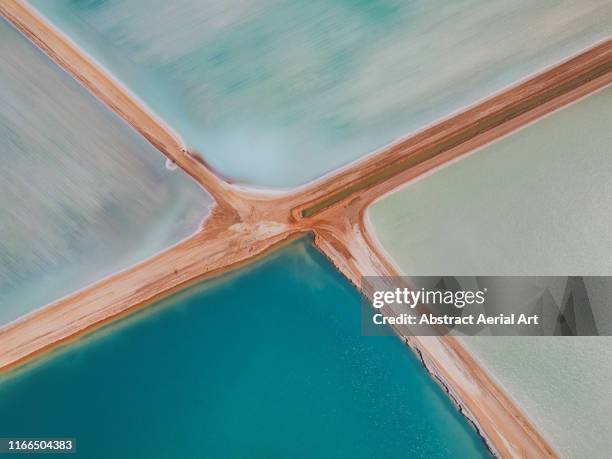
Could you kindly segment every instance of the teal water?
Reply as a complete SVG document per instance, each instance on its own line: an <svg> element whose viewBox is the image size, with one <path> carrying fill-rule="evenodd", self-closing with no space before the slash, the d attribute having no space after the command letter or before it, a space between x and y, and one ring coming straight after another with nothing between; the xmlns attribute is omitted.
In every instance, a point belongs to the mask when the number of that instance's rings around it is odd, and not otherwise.
<svg viewBox="0 0 612 459"><path fill-rule="evenodd" d="M122 81L178 133L192 149L198 150L214 168L234 181L265 187L290 187L303 184L471 104L608 36L612 19L612 3L607 0L515 0L511 2L480 0L440 0L418 1L392 0L173 0L142 0L137 2L57 0L29 0L43 14Z"/></svg>
<svg viewBox="0 0 612 459"><path fill-rule="evenodd" d="M360 335L360 296L308 241L298 241L254 265L195 287L88 336L76 343L7 376L0 384L0 431L3 436L76 436L78 457L97 458L272 458L487 457L487 451L474 430L425 371L414 355L395 337L364 337Z"/></svg>
<svg viewBox="0 0 612 459"><path fill-rule="evenodd" d="M118 118L0 17L0 326L59 298L149 257L195 232L208 211L212 198L182 170L170 171L165 167L165 157Z"/></svg>
<svg viewBox="0 0 612 459"><path fill-rule="evenodd" d="M377 202L368 210L376 235L405 275L489 275L512 276L573 275L612 276L612 149L612 88L608 88L564 108L486 147L400 188ZM612 390L612 336L599 337L467 337L462 339L564 457L608 458L612 449ZM603 281L590 297L599 330L607 334L612 330L611 283Z"/></svg>

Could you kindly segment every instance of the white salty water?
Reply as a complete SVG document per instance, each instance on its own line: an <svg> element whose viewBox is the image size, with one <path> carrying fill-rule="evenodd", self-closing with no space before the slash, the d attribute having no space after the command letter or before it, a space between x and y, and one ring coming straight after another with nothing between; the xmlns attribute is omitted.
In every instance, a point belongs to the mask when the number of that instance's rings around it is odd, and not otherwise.
<svg viewBox="0 0 612 459"><path fill-rule="evenodd" d="M612 129L612 89L607 89L590 96L472 154L413 182L385 197L370 208L369 215L379 241L406 275L612 275L612 212ZM612 449L612 392L609 385L612 380L612 337L472 337L462 339L565 457L605 457ZM606 303L595 312L599 327L612 329L612 315L608 290Z"/></svg>
<svg viewBox="0 0 612 459"><path fill-rule="evenodd" d="M181 171L169 171L164 164L165 158L6 23L0 19L0 204L0 325L150 256L196 231L212 200L209 195Z"/></svg>

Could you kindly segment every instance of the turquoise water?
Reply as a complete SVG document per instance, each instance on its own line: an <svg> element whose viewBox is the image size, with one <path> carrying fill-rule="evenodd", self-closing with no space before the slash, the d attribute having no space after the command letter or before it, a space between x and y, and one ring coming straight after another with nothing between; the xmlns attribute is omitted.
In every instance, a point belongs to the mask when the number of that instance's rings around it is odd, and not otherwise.
<svg viewBox="0 0 612 459"><path fill-rule="evenodd" d="M364 337L360 335L360 296L308 241L298 241L254 265L195 287L84 338L79 342L17 371L0 383L0 431L3 436L76 436L79 458L189 458L271 458L486 457L487 451L473 429L424 370L413 354L395 337Z"/></svg>
<svg viewBox="0 0 612 459"><path fill-rule="evenodd" d="M169 171L164 164L166 158L112 113L2 19L0 21L0 327L20 316L113 273L126 268L172 245L197 230L212 201L211 197L182 171Z"/></svg>
<svg viewBox="0 0 612 459"><path fill-rule="evenodd" d="M139 2L54 0L31 0L32 4L133 91L222 174L237 182L266 187L289 187L303 184L394 140L415 131L584 48L609 35L612 18L612 3L607 0L515 0L511 2L480 0L441 0L419 1L391 0L201 0L144 0Z"/></svg>
<svg viewBox="0 0 612 459"><path fill-rule="evenodd" d="M554 113L462 159L404 186L374 204L368 212L379 241L406 275L497 275L504 276L573 275L612 276L612 150L612 89L608 88ZM609 457L612 450L612 392L609 385L612 380L612 336L600 337L472 337L462 339L563 455L569 457ZM610 282L603 282L590 298L599 329L608 333L612 330L612 316Z"/></svg>

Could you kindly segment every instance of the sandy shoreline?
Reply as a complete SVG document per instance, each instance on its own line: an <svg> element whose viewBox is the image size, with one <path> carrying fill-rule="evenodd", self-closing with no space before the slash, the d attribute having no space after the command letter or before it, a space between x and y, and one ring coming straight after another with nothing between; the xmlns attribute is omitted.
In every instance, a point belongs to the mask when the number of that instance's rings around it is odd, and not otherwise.
<svg viewBox="0 0 612 459"><path fill-rule="evenodd" d="M114 80L56 32L28 7L15 0L2 0L0 11L13 25L98 98L205 188L217 203L200 232L148 260L54 303L0 330L0 370L6 371L54 347L174 292L205 277L215 275L249 262L290 239L306 232L314 232L316 244L343 274L360 289L362 275L393 275L397 272L367 229L364 212L373 201L415 177L471 151L612 82L612 42L607 41L573 59L513 87L370 157L296 192L280 195L254 192L227 184L208 169L203 161L186 151L178 139ZM395 330L417 353L430 373L436 378L463 412L474 424L493 452L501 457L556 457L555 452L524 415L455 338L414 338ZM471 135L456 137L472 125L497 116L484 130L470 131ZM303 211L314 207L315 211L305 215ZM435 152L432 156L422 155L422 151Z"/></svg>

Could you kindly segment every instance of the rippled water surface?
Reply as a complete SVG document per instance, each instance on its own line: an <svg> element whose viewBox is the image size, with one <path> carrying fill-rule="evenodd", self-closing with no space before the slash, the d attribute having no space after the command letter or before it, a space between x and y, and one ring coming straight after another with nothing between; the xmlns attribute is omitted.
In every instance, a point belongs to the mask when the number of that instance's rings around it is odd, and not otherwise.
<svg viewBox="0 0 612 459"><path fill-rule="evenodd" d="M200 151L214 168L232 180L265 187L289 187L305 183L505 87L596 42L611 32L612 4L607 0L522 0L508 1L466 0L449 1L359 0L173 0L115 1L31 0L32 4L114 74L175 129L193 149Z"/></svg>
<svg viewBox="0 0 612 459"><path fill-rule="evenodd" d="M163 156L123 123L4 21L0 20L0 210L0 326L32 310L152 255L194 232L207 211L212 198L180 170L172 172L165 168Z"/></svg>
<svg viewBox="0 0 612 459"><path fill-rule="evenodd" d="M403 342L394 337L363 337L360 329L361 301L357 292L308 241L299 241L273 254L257 264L190 289L89 336L79 342L0 380L0 431L6 436L67 436L77 438L77 457L98 458L120 457L141 458L364 458L383 457L472 458L488 456L484 444Z"/></svg>
<svg viewBox="0 0 612 459"><path fill-rule="evenodd" d="M373 205L369 213L376 235L404 273L411 275L524 275L612 275L612 212L612 129L612 89L606 89L555 113L457 162L447 166L400 189ZM552 337L525 338L501 337L479 337L463 339L562 453L569 457L604 457L612 448L612 392L609 387L612 376L612 337L578 338ZM612 311L609 292L591 299L598 326L609 333L612 328Z"/></svg>

